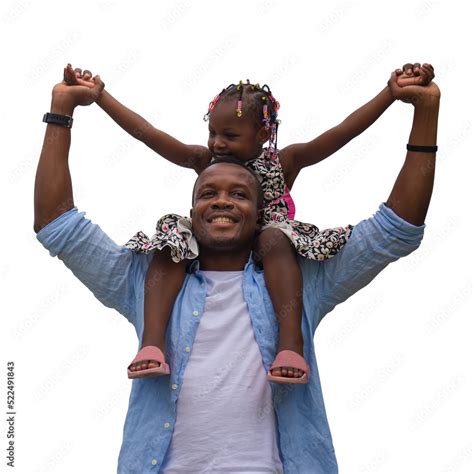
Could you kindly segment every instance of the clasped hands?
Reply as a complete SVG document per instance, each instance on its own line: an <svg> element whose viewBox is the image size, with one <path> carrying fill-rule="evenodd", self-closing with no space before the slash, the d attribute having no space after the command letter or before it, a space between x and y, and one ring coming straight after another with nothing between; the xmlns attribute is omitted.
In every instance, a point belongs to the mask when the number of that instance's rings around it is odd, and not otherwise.
<svg viewBox="0 0 474 474"><path fill-rule="evenodd" d="M440 98L440 93L439 88L432 80L435 76L433 66L426 63L422 64L418 63L407 63L400 69L393 71L387 84L394 100L401 100L416 105L427 99ZM63 81L53 88L53 95L60 96L64 99L67 97L71 102L72 107L79 105L88 105L96 101L102 92L105 86L99 75L93 76L89 70L74 69L69 63L64 70Z"/></svg>
<svg viewBox="0 0 474 474"><path fill-rule="evenodd" d="M89 105L97 100L102 92L105 86L99 75L92 77L92 74L86 70L83 72L79 69L73 70L69 63L64 70L63 81L55 85L52 92L53 98L66 104L69 108L73 109L78 105L84 106Z"/></svg>
<svg viewBox="0 0 474 474"><path fill-rule="evenodd" d="M438 87L432 80L435 76L433 66L427 63L420 65L420 63L407 63L400 69L393 71L387 84L392 95L393 99L400 100L407 103L411 103L416 106L430 100L439 100L440 96L440 91Z"/></svg>

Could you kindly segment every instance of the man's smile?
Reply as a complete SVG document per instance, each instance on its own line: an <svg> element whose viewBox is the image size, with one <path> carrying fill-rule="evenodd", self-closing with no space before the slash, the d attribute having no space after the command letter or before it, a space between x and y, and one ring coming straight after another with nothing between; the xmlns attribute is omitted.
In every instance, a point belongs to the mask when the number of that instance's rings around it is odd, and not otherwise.
<svg viewBox="0 0 474 474"><path fill-rule="evenodd" d="M207 220L208 223L216 224L232 224L237 222L238 221L234 216L227 214L215 214L210 217Z"/></svg>

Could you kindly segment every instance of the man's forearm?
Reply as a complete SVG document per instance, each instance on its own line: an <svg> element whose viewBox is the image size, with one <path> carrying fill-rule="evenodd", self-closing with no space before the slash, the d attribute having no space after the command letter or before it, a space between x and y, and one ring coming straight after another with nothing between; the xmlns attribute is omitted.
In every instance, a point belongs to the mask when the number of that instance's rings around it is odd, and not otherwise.
<svg viewBox="0 0 474 474"><path fill-rule="evenodd" d="M423 225L426 216L433 188L436 154L434 153L408 151L405 162L387 202L387 206L391 208L398 216L415 225ZM423 100L425 101L415 108L413 123L409 139L410 145L427 146L434 146L437 142L437 130L439 107L439 97L434 97Z"/></svg>
<svg viewBox="0 0 474 474"><path fill-rule="evenodd" d="M34 204L34 231L38 231L66 211L74 207L71 178L68 164L68 160L71 138L71 129L58 125L48 124L46 129L45 136L35 179ZM51 105L51 112L59 114L72 116L74 109L68 97L53 97Z"/></svg>

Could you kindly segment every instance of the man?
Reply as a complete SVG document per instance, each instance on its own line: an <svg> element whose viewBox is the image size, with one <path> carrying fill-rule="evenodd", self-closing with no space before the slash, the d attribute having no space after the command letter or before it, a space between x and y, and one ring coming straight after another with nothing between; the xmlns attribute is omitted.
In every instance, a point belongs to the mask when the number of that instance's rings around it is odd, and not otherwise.
<svg viewBox="0 0 474 474"><path fill-rule="evenodd" d="M251 251L258 224L259 184L247 169L236 163L224 162L211 165L198 176L193 196L193 229L200 246L199 262L193 263L175 303L167 332L167 356L172 376L134 380L118 467L119 473L167 472L246 472L337 473L337 465L325 411L313 345L314 333L323 316L372 280L385 266L416 249L421 241L433 183L440 92L436 84L398 88L393 72L390 87L395 98L414 103L415 111L406 159L389 197L373 217L356 225L345 248L333 259L323 262L300 259L304 284L304 307L302 327L305 344L305 357L310 367L310 384L289 386L267 383L266 374L275 355L277 336L277 323L261 270L252 263ZM134 325L139 338L143 330L143 304L145 275L151 257L135 254L111 241L100 228L89 221L74 206L68 160L70 141L70 119L76 106L91 104L101 91L98 80L95 88L59 84L54 87L51 112L60 116L47 116L48 124L36 178L35 195L35 229L42 244L61 259L104 305L117 309Z"/></svg>

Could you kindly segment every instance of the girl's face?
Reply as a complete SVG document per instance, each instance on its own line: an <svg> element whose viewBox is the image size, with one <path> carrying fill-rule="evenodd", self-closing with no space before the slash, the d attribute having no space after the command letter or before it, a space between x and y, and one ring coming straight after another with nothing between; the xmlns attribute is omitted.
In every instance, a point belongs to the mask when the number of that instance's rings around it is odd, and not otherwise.
<svg viewBox="0 0 474 474"><path fill-rule="evenodd" d="M210 114L209 125L209 130L208 147L214 157L218 158L232 156L244 162L256 158L261 154L263 144L268 141L270 133L264 126L260 127L257 126L254 118L245 113L239 118L236 114L236 100L222 102L217 104Z"/></svg>

